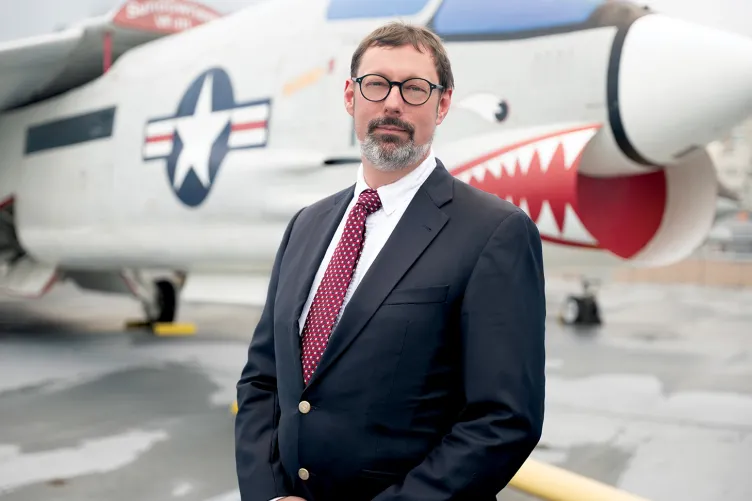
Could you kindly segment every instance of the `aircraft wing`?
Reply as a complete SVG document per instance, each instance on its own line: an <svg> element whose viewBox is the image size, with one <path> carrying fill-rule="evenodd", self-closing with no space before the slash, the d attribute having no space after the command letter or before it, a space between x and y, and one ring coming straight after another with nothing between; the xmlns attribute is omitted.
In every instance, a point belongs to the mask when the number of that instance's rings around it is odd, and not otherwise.
<svg viewBox="0 0 752 501"><path fill-rule="evenodd" d="M31 102L38 96L44 95L44 91L48 89L62 71L83 36L83 29L71 29L66 31L24 40L7 42L0 45L0 111L12 108Z"/></svg>
<svg viewBox="0 0 752 501"><path fill-rule="evenodd" d="M188 0L130 0L103 16L86 19L77 24L53 33L0 43L0 113L43 101L83 85L98 78L124 53L146 43L187 30L220 17L218 12ZM35 296L43 294L57 278L56 266L36 261L20 252L12 222L13 196L7 190L15 185L13 169L0 169L0 290L23 296Z"/></svg>
<svg viewBox="0 0 752 501"><path fill-rule="evenodd" d="M220 17L218 12L196 3L187 1L161 2L157 0L132 0L125 3L119 8L103 16L85 20L78 24L57 32L40 36L0 43L0 112L26 105L49 98L85 84L97 78L120 56L129 50L159 38L183 31Z"/></svg>

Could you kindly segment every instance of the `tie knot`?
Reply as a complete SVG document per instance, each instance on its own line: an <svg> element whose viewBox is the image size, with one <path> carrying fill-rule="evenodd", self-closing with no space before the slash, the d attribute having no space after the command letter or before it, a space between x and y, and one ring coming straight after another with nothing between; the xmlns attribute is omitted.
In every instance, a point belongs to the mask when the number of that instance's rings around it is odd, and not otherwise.
<svg viewBox="0 0 752 501"><path fill-rule="evenodd" d="M365 189L360 195L357 204L363 206L366 210L368 215L380 209L381 207L381 200L376 190L370 189Z"/></svg>

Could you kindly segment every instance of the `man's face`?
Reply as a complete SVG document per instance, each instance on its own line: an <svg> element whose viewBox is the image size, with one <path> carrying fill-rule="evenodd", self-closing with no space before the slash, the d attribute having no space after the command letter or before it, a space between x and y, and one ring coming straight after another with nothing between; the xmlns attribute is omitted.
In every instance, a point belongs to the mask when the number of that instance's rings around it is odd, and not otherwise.
<svg viewBox="0 0 752 501"><path fill-rule="evenodd" d="M430 148L435 129L443 120L450 106L451 90L446 90L442 93L434 89L429 100L422 105L414 106L404 101L397 86L393 87L387 98L379 102L373 102L364 98L357 83L349 79L345 88L345 103L348 113L354 117L356 137L361 143L361 152L376 168L386 171L394 171L410 166L423 158ZM371 47L363 55L357 77L369 74L381 75L392 81L402 81L412 78L423 78L436 85L440 82L430 50L417 51L411 44L397 48Z"/></svg>

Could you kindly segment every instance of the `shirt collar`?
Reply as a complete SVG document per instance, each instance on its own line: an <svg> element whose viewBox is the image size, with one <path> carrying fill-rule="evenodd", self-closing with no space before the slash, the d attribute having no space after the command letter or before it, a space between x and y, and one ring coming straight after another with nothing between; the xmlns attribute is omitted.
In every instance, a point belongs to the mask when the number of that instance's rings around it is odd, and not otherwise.
<svg viewBox="0 0 752 501"><path fill-rule="evenodd" d="M428 156L419 166L409 173L396 181L387 185L382 186L376 190L382 203L383 210L390 216L399 206L401 202L408 198L410 199L431 173L437 165L433 149L431 149ZM362 162L358 169L354 195L356 199L364 190L369 188L364 178L363 167Z"/></svg>

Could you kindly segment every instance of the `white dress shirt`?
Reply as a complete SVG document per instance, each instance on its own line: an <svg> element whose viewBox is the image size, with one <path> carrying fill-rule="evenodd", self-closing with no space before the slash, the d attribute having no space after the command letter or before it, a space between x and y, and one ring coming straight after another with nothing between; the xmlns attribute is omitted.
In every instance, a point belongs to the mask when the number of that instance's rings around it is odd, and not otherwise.
<svg viewBox="0 0 752 501"><path fill-rule="evenodd" d="M415 169L395 182L379 187L377 191L383 206L366 218L366 235L362 251L336 322L338 322L348 302L369 268L376 258L420 187L433 171L436 166L436 159L432 149L427 158ZM348 206L330 243L314 279L310 292L299 319L299 332L301 335L306 318L315 294L322 280L327 267L343 232L347 219L361 192L369 188L365 181L362 163L358 169L354 195ZM279 497L270 501L277 501L284 498Z"/></svg>
<svg viewBox="0 0 752 501"><path fill-rule="evenodd" d="M366 235L362 251L337 319L338 323L347 304L371 265L385 244L419 188L436 167L436 160L432 150L426 159L415 169L395 182L379 187L377 191L383 206L366 218ZM361 192L369 188L365 181L362 163L358 170L354 195L329 245L315 277L306 302L299 318L299 332L302 333L306 318L315 294L322 280L331 258L343 232L347 219Z"/></svg>

